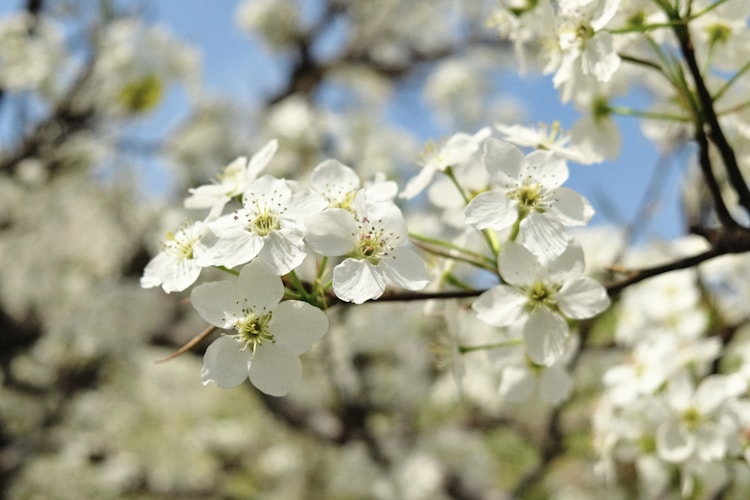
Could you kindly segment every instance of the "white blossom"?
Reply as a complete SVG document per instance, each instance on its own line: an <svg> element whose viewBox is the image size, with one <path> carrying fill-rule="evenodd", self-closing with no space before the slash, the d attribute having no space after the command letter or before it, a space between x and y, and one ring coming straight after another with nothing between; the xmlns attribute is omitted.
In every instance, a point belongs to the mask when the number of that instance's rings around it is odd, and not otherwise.
<svg viewBox="0 0 750 500"><path fill-rule="evenodd" d="M293 194L286 181L266 175L253 182L243 193L242 201L243 207L230 214L224 215L209 223L209 228L218 236L218 241L209 251L209 257L212 264L232 268L258 258L265 262L280 275L284 275L301 264L307 254L303 240L304 221L306 217L323 208L317 200L300 193Z"/></svg>
<svg viewBox="0 0 750 500"><path fill-rule="evenodd" d="M194 283L200 274L202 267L208 266L207 257L207 248L203 241L208 229L203 221L186 224L175 232L168 232L161 251L148 263L140 280L141 287L148 288L159 286L167 293L184 290Z"/></svg>
<svg viewBox="0 0 750 500"><path fill-rule="evenodd" d="M496 186L493 190L477 195L465 208L466 222L480 229L490 228L496 230L503 230L520 221L520 236L524 245L538 256L558 256L565 248L570 238L563 227L585 225L593 215L593 210L586 200L576 192L561 186L568 176L568 170L564 160L550 152L536 151L525 156L516 146L496 139L489 139L484 146L484 166Z"/></svg>
<svg viewBox="0 0 750 500"><path fill-rule="evenodd" d="M210 345L205 354L201 376L204 385L214 383L223 388L235 387L248 378L262 392L275 396L284 396L297 384L301 376L301 366L299 355L307 351L328 330L328 320L321 310L304 302L292 300L280 302L284 294L284 287L276 272L258 261L242 267L237 283L226 281L205 283L196 287L191 294L192 303L203 319L220 328L237 330L234 334L221 336Z"/></svg>
<svg viewBox="0 0 750 500"><path fill-rule="evenodd" d="M239 157L226 166L218 176L214 183L189 189L190 196L185 199L184 206L188 208L211 208L210 218L220 215L226 203L235 197L239 197L267 166L278 148L277 140L271 140L249 160L243 156Z"/></svg>
<svg viewBox="0 0 750 500"><path fill-rule="evenodd" d="M542 262L522 246L509 241L504 247L499 257L498 267L500 275L507 284L500 284L483 293L472 306L480 319L494 326L506 326L519 322L522 326L526 349L531 360L540 365L551 366L564 353L569 331L564 318L583 319L593 317L606 309L610 302L603 286L591 278L581 277L584 267L583 253L579 247L571 245L554 260Z"/></svg>
<svg viewBox="0 0 750 500"><path fill-rule="evenodd" d="M428 278L426 266L419 256L405 245L408 241L408 230L403 216L397 206L391 202L367 203L365 191L360 191L353 201L353 212L339 208L330 208L309 218L306 233L306 241L316 252L328 256L347 256L344 260L333 269L333 291L340 299L358 304L381 296L385 289L386 281L410 290L417 290L426 287Z"/></svg>

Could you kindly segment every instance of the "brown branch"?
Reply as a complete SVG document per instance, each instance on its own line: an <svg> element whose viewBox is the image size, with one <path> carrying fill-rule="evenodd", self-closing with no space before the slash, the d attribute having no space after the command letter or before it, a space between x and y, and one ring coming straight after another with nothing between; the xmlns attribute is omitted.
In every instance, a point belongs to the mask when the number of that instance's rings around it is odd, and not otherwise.
<svg viewBox="0 0 750 500"><path fill-rule="evenodd" d="M714 175L711 163L709 151L709 144L702 124L697 124L695 132L695 139L699 147L699 164L707 187L714 203L714 207L719 220L724 227L735 227L739 226L730 213L723 199L720 187Z"/></svg>
<svg viewBox="0 0 750 500"><path fill-rule="evenodd" d="M725 254L750 252L750 229L736 226L731 228L706 229L698 228L692 228L692 233L703 235L711 245L710 249L696 255L682 258L660 265L631 272L629 277L605 286L610 297L616 295L629 286L647 279L653 277L673 271L694 267L703 262Z"/></svg>
<svg viewBox="0 0 750 500"><path fill-rule="evenodd" d="M681 51L693 78L700 103L702 114L710 128L710 137L717 147L722 158L730 181L739 198L739 202L750 215L750 191L740 171L734 151L724 134L713 106L713 99L705 83L696 59L692 41L689 30L686 24L679 22L674 25L674 32L679 42ZM670 17L676 21L680 20L675 13L670 13Z"/></svg>

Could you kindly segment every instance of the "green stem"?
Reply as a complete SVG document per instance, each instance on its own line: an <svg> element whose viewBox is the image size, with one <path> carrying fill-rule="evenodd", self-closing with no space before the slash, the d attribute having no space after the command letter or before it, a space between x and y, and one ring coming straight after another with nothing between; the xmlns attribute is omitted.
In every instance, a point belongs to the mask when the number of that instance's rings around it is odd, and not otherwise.
<svg viewBox="0 0 750 500"><path fill-rule="evenodd" d="M750 69L750 61L749 61L729 79L725 82L723 86L715 93L713 97L714 101L718 101L735 82L744 74Z"/></svg>
<svg viewBox="0 0 750 500"><path fill-rule="evenodd" d="M236 270L222 266L213 266L216 267L216 268L233 275L235 276L239 276L240 272Z"/></svg>
<svg viewBox="0 0 750 500"><path fill-rule="evenodd" d="M509 236L509 240L514 242L517 238L520 231L520 224L523 218L524 217L519 214L518 218L516 220L513 225Z"/></svg>
<svg viewBox="0 0 750 500"><path fill-rule="evenodd" d="M683 122L688 122L691 120L687 117L666 113L645 111L619 106L611 106L609 109L610 112L621 116L627 116L651 119L668 121Z"/></svg>
<svg viewBox="0 0 750 500"><path fill-rule="evenodd" d="M316 280L319 281L322 279L325 274L327 270L327 266L328 258L327 256L323 256L318 266L318 270L316 276Z"/></svg>
<svg viewBox="0 0 750 500"><path fill-rule="evenodd" d="M444 172L449 178L463 199L466 205L472 200L470 198L463 188L459 183L452 168L448 166Z"/></svg>
<svg viewBox="0 0 750 500"><path fill-rule="evenodd" d="M472 346L459 345L458 349L461 354L465 354L473 351L494 349L512 347L523 344L524 341L523 338L516 338L489 344L485 344Z"/></svg>
<svg viewBox="0 0 750 500"><path fill-rule="evenodd" d="M304 284L302 282L296 274L295 271L291 271L291 272L287 274L294 287L296 292L301 298L303 300L307 302L311 302L311 297L305 288Z"/></svg>

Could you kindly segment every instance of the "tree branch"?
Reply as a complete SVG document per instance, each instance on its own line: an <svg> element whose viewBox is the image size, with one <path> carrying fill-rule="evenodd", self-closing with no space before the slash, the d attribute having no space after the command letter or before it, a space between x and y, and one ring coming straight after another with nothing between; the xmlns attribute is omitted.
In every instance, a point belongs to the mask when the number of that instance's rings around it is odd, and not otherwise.
<svg viewBox="0 0 750 500"><path fill-rule="evenodd" d="M739 202L745 209L750 215L750 191L740 171L734 151L724 134L713 106L713 99L707 88L697 62L689 30L686 24L679 23L674 25L674 31L678 39L681 51L684 57L694 81L703 116L710 127L710 137L717 147L722 158L730 181L739 198ZM670 13L670 17L674 18L674 13Z"/></svg>

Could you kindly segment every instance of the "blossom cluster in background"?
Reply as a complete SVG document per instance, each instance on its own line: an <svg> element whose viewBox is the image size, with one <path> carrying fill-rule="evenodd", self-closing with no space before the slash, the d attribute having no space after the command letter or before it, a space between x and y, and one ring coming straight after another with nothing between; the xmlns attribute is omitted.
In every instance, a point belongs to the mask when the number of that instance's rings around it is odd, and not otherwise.
<svg viewBox="0 0 750 500"><path fill-rule="evenodd" d="M142 2L19 1L17 11L0 19L0 261L0 468L0 489L10 498L306 497L429 500L449 498L746 498L750 483L750 298L749 77L748 8L744 0L500 0L458 1L238 0L234 22L247 37L205 50L152 21L177 9L202 22L185 35L196 42L227 7L157 0ZM682 196L680 238L667 242L655 237L656 214L671 197ZM529 111L548 104L531 90L545 84L570 113L531 125ZM543 75L512 94L518 74ZM650 144L634 143L626 125L637 125ZM232 75L221 74L216 48L231 62ZM641 151L650 148L660 157L646 166ZM254 96L247 102L229 90L238 86Z"/></svg>

